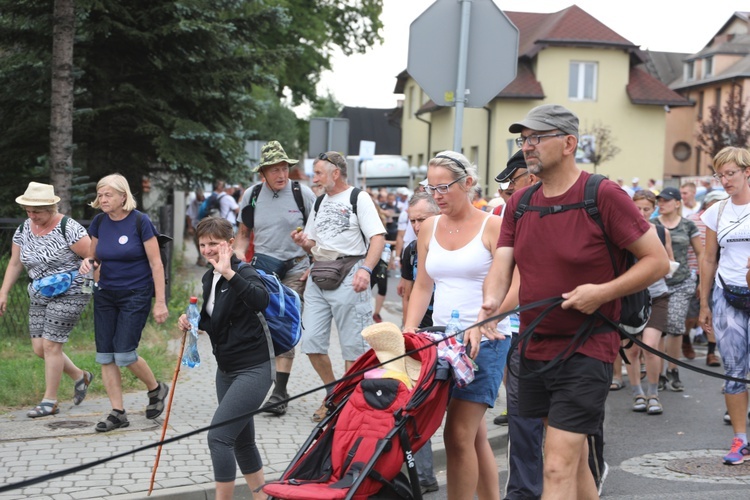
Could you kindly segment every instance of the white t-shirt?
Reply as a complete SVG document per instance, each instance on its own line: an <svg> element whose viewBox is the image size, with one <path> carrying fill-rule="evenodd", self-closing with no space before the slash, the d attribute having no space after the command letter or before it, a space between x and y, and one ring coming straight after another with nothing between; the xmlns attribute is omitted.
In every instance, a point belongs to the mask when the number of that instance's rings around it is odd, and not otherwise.
<svg viewBox="0 0 750 500"><path fill-rule="evenodd" d="M699 212L701 207L700 203L696 203L696 205L692 208L687 207L683 202L682 207L682 217L687 218L688 218L688 216L693 214Z"/></svg>
<svg viewBox="0 0 750 500"><path fill-rule="evenodd" d="M748 257L750 257L750 204L736 206L730 199L713 205L701 215L701 219L707 227L716 232L720 250L720 258L717 272L728 285L747 286L746 279ZM720 209L725 204L724 208L717 228L717 219ZM716 285L722 287L718 276L715 281Z"/></svg>
<svg viewBox="0 0 750 500"><path fill-rule="evenodd" d="M237 219L237 215L235 212L239 207L239 206L235 199L231 196L223 192L223 196L219 195L220 216L228 220L232 225L236 225Z"/></svg>
<svg viewBox="0 0 750 500"><path fill-rule="evenodd" d="M353 214L350 198L353 187L349 187L344 191L333 196L326 195L323 199L317 212L313 213L308 219L305 231L309 239L314 240L319 247L325 250L334 251L341 256L347 256L366 255L370 240L374 236L386 232L371 197L366 192L361 191L357 199L357 214ZM366 246L363 237L363 233L368 242Z"/></svg>

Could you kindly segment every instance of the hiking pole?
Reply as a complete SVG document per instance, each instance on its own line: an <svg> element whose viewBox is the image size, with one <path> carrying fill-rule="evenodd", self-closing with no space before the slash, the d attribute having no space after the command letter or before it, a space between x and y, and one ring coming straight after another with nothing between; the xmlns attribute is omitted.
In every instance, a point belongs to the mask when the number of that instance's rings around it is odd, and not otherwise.
<svg viewBox="0 0 750 500"><path fill-rule="evenodd" d="M173 399L176 388L177 381L182 361L186 340L189 330L188 330L183 333L180 351L174 373L170 392L161 434L160 442L164 441L168 424ZM150 496L153 490L157 470L162 449L162 444L159 444L152 471L149 488L147 496Z"/></svg>

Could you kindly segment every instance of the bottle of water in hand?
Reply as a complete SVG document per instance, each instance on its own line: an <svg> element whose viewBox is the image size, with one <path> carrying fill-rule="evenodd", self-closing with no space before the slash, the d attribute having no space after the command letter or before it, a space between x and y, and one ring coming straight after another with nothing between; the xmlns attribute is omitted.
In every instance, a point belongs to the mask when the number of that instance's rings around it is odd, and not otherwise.
<svg viewBox="0 0 750 500"><path fill-rule="evenodd" d="M93 294L94 274L94 266L93 268L94 259L88 259L91 266L89 271L83 276L82 293L89 294Z"/></svg>
<svg viewBox="0 0 750 500"><path fill-rule="evenodd" d="M198 326L200 318L200 313L197 304L197 297L191 297L187 310L187 317L190 324L190 328L187 333L186 344L182 360L182 364L192 368L200 367L200 359L197 342L198 342Z"/></svg>

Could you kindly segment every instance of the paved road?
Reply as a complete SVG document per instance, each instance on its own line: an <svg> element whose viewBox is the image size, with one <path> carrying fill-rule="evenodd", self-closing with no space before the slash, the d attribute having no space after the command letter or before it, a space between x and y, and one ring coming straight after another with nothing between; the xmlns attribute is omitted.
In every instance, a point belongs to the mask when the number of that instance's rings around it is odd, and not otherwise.
<svg viewBox="0 0 750 500"><path fill-rule="evenodd" d="M144 418L146 399L145 391L126 395L125 404L132 426L104 434L96 433L92 426L111 410L107 398L88 398L77 408L69 401L62 401L59 415L31 420L25 416L25 409L0 416L0 485L6 485L90 463L152 444L160 439L162 419L153 422ZM0 494L0 500L35 498L62 499L106 498L122 500L146 497L156 450L150 449L36 485ZM153 497L160 498L198 499L213 498L211 463L204 432L165 446L162 452ZM258 442L265 464L264 471L267 478L276 478L283 472L315 426L309 418L322 402L323 394L321 390L292 401L284 417L260 415L255 418ZM167 438L201 429L209 424L216 407L214 377L216 367L208 339L201 335L199 346L202 363L198 369L181 369L170 418ZM317 388L320 382L306 357L300 355L295 362L289 384L289 394L298 395ZM382 313L384 320L401 324L400 301L394 301L397 279L392 278L386 305ZM184 274L197 291L204 270L191 265L195 262L195 249L191 246L186 253ZM445 462L441 429L432 437L437 466ZM337 341L333 341L331 355L336 375L343 375ZM506 431L495 427L491 437L495 443L501 443ZM502 408L498 407L487 415L489 422ZM238 498L247 490L239 487ZM179 347L175 341L171 347L176 352Z"/></svg>

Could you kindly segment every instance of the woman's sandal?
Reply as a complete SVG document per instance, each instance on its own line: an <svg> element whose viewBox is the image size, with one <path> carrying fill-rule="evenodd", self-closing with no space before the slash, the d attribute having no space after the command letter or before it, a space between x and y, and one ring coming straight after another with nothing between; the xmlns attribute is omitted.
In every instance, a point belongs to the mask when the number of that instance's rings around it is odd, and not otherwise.
<svg viewBox="0 0 750 500"><path fill-rule="evenodd" d="M98 432L107 432L119 428L129 427L129 423L127 416L125 412L121 413L112 410L108 416L103 420L96 424L95 429Z"/></svg>
<svg viewBox="0 0 750 500"><path fill-rule="evenodd" d="M93 372L83 371L83 376L80 380L75 383L74 388L74 396L73 401L74 405L79 405L86 397L88 388L93 380L94 376Z"/></svg>
<svg viewBox="0 0 750 500"><path fill-rule="evenodd" d="M632 409L635 412L643 412L647 410L647 404L645 396L640 394L634 397L634 401Z"/></svg>
<svg viewBox="0 0 750 500"><path fill-rule="evenodd" d="M610 385L609 391L617 391L623 388L624 387L623 380L613 379Z"/></svg>
<svg viewBox="0 0 750 500"><path fill-rule="evenodd" d="M649 396L648 401L647 413L650 415L658 415L663 413L663 408L657 396Z"/></svg>
<svg viewBox="0 0 750 500"><path fill-rule="evenodd" d="M161 415L165 407L165 400L169 392L169 386L162 382L158 382L159 386L155 389L147 393L149 400L149 404L147 405L145 415L147 419L155 419Z"/></svg>
<svg viewBox="0 0 750 500"><path fill-rule="evenodd" d="M47 416L52 415L59 413L59 409L57 403L42 402L31 410L27 411L27 416L31 418L35 418Z"/></svg>

